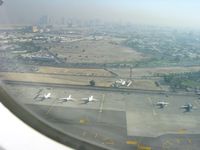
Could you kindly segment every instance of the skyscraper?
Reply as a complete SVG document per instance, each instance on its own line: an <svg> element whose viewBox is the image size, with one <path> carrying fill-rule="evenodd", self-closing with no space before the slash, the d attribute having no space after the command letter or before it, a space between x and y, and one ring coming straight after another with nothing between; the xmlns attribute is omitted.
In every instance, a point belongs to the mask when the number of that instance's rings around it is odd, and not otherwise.
<svg viewBox="0 0 200 150"><path fill-rule="evenodd" d="M45 15L45 16L40 17L39 22L40 25L47 25L48 23L48 16Z"/></svg>

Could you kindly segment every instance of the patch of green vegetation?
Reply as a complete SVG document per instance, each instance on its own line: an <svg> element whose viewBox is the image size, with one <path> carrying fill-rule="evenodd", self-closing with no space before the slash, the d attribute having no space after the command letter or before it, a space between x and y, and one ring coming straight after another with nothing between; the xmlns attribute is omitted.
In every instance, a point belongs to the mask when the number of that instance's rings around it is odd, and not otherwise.
<svg viewBox="0 0 200 150"><path fill-rule="evenodd" d="M198 82L191 80L184 80L184 82L183 80L181 84L183 85L181 86L194 88L196 87L200 87L200 82Z"/></svg>
<svg viewBox="0 0 200 150"><path fill-rule="evenodd" d="M191 88L195 89L194 88L200 87L200 71L198 72L194 72L184 73L180 73L174 74L176 73L171 74L173 73L166 75L164 75L164 82L169 85L170 85L171 88L177 88L182 89Z"/></svg>
<svg viewBox="0 0 200 150"><path fill-rule="evenodd" d="M157 67L164 66L162 67L172 66L176 66L177 64L177 62L169 60L163 59L151 58L153 59L148 59L140 61L137 62L135 66L136 67Z"/></svg>

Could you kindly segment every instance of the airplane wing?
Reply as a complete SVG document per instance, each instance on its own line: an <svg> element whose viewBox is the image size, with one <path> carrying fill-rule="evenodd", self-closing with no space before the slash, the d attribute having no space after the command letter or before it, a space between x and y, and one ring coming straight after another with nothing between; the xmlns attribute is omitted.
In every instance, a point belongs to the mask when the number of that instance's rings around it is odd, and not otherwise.
<svg viewBox="0 0 200 150"><path fill-rule="evenodd" d="M182 106L179 108L188 108L188 106Z"/></svg>
<svg viewBox="0 0 200 150"><path fill-rule="evenodd" d="M48 93L46 96L46 98L51 98L51 93Z"/></svg>
<svg viewBox="0 0 200 150"><path fill-rule="evenodd" d="M164 102L157 102L156 105L164 105L166 106L170 103Z"/></svg>

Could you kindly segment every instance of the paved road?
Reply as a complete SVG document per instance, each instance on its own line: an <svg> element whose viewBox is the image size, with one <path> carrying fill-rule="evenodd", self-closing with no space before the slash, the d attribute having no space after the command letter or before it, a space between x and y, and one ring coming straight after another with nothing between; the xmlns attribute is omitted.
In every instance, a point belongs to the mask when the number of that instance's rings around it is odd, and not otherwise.
<svg viewBox="0 0 200 150"><path fill-rule="evenodd" d="M46 83L36 82L32 82L19 81L5 80L1 81L7 84L30 86L42 86L58 88L68 88L75 89L92 90L103 91L120 92L132 92L139 93L156 94L174 95L195 96L193 92L173 92L162 90L146 90L142 89L128 88L116 88L95 86L96 87L82 85L78 85L64 84Z"/></svg>

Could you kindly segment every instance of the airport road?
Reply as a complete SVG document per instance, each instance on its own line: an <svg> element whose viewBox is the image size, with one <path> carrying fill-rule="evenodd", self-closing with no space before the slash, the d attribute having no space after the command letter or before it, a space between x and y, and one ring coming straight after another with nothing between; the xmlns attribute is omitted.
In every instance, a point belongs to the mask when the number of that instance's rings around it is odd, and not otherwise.
<svg viewBox="0 0 200 150"><path fill-rule="evenodd" d="M99 86L90 86L80 85L62 84L50 83L34 82L20 81L6 80L1 81L6 84L14 85L31 86L41 87L58 88L67 88L83 90L90 90L99 91L97 90L104 91L117 92L121 92L132 93L130 92L145 94L157 94L174 95L179 95L190 96L194 96L194 93L192 92L182 92L184 91L178 92L172 92L160 89L161 90L148 90L132 88L115 88Z"/></svg>

